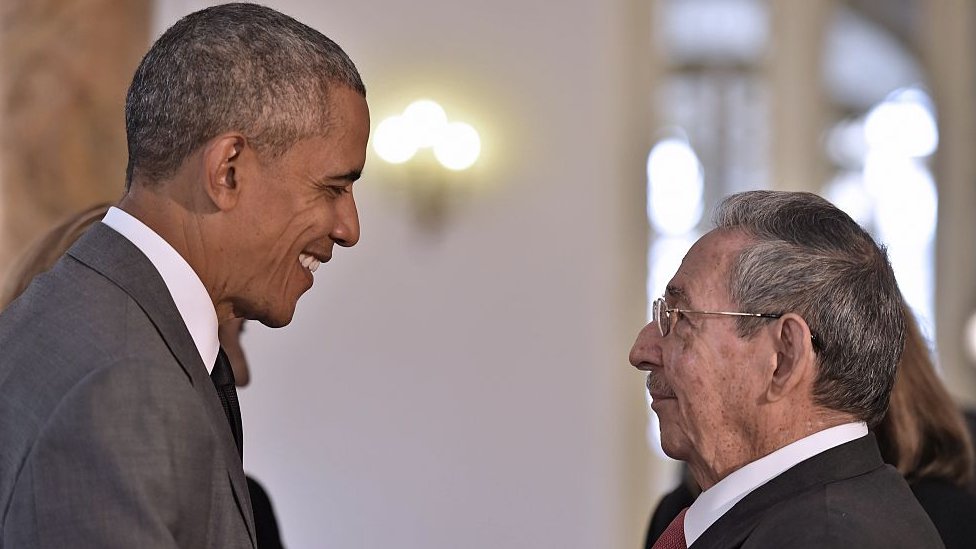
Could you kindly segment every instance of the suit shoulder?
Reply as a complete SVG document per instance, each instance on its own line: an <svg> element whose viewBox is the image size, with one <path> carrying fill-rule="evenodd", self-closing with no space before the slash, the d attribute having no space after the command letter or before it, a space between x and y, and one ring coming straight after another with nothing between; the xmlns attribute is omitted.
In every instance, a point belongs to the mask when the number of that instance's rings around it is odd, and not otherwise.
<svg viewBox="0 0 976 549"><path fill-rule="evenodd" d="M869 548L940 549L944 546L933 525L912 494L900 474L889 466L884 466L863 475L826 484L787 500L765 514L743 546L753 548L777 546L804 548L843 548L852 547Z"/></svg>
<svg viewBox="0 0 976 549"><path fill-rule="evenodd" d="M103 276L69 256L65 256L49 271L38 276L27 289L0 314L0 348L5 349L0 363L26 355L36 362L42 363L63 348L78 347L105 347L118 341L117 325L123 321L127 310L135 305L131 297ZM43 340L43 345L38 345L38 340Z"/></svg>

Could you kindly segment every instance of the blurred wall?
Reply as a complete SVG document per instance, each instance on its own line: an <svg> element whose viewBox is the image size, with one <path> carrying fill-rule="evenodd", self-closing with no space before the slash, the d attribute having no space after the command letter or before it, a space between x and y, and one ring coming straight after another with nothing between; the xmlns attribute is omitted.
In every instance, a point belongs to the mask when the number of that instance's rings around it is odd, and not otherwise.
<svg viewBox="0 0 976 549"><path fill-rule="evenodd" d="M267 2L333 37L358 64L367 86L374 125L418 97L431 97L481 130L485 142L480 167L451 181L478 189L452 194L441 225L419 224L406 178L371 154L363 180L356 184L363 235L358 247L338 250L333 261L321 267L291 326L273 331L250 322L244 335L253 370L252 386L241 392L246 431L245 468L265 484L278 511L286 542L294 547L379 548L581 548L638 547L652 502L643 377L627 363L627 352L644 319L643 161L650 120L640 118L646 100L638 87L647 83L634 40L645 20L638 2L595 0L561 2L422 0L414 2L333 0ZM156 31L206 3L164 1L157 5Z"/></svg>
<svg viewBox="0 0 976 549"><path fill-rule="evenodd" d="M4 0L0 5L0 150L0 277L6 273L6 266L37 235L62 218L92 204L116 200L122 195L126 156L123 107L126 90L133 73L149 42L151 0Z"/></svg>

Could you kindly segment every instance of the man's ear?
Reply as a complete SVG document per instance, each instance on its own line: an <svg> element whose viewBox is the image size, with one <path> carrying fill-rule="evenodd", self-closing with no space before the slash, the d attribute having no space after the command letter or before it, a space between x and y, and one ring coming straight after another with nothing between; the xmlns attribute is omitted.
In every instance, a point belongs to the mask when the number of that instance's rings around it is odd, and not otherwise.
<svg viewBox="0 0 976 549"><path fill-rule="evenodd" d="M776 359L777 363L767 390L767 398L771 401L777 401L791 394L802 384L815 375L815 355L813 349L810 329L805 320L800 316L794 313L786 313L771 328L777 330L774 334L777 353Z"/></svg>
<svg viewBox="0 0 976 549"><path fill-rule="evenodd" d="M222 134L211 140L204 151L205 181L205 190L210 199L219 210L227 210L233 208L239 199L240 189L239 185L242 172L242 167L241 155L246 146L246 140L242 135L235 133Z"/></svg>

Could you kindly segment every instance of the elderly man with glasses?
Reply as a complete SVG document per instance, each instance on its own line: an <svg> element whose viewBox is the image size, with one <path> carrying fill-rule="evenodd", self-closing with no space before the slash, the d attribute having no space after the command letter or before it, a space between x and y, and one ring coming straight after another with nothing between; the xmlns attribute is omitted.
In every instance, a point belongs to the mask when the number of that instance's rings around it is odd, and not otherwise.
<svg viewBox="0 0 976 549"><path fill-rule="evenodd" d="M807 193L756 191L727 197L716 213L716 227L691 248L661 298L654 302L652 322L641 331L630 354L631 364L647 373L647 387L660 422L662 447L669 456L686 462L703 492L691 507L681 512L656 543L654 548L938 548L944 545L899 472L883 463L873 434L868 431L884 416L904 339L901 296L886 254L850 217L820 197Z"/></svg>

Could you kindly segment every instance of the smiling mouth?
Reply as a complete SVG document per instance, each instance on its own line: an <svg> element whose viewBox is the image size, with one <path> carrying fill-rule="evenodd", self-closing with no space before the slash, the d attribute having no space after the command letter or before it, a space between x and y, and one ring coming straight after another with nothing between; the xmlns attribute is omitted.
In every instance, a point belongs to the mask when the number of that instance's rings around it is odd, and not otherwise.
<svg viewBox="0 0 976 549"><path fill-rule="evenodd" d="M299 256L299 263L307 270L313 274L321 264L330 260L330 257L317 257L303 251Z"/></svg>

